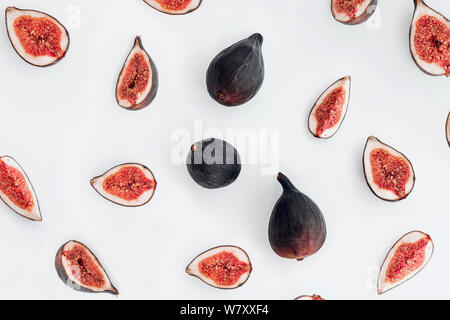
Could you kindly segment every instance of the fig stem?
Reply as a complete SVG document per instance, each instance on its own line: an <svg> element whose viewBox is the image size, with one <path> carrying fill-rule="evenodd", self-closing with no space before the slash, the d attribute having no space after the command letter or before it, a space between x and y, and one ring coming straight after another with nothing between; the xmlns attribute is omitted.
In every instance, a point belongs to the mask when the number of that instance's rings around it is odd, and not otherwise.
<svg viewBox="0 0 450 320"><path fill-rule="evenodd" d="M280 173L282 172L278 173L277 179L282 186L284 191L298 190L296 188L291 182L288 177L283 174L284 173Z"/></svg>

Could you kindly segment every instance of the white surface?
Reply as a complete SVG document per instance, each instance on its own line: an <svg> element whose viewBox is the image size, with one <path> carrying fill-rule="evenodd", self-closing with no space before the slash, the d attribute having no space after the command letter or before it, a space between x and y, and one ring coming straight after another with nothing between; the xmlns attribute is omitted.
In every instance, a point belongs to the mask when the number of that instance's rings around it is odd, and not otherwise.
<svg viewBox="0 0 450 320"><path fill-rule="evenodd" d="M449 148L445 140L444 127L450 105L449 79L428 77L416 67L409 54L408 35L413 9L413 1L381 1L377 15L380 29L369 28L373 23L350 27L333 21L329 1L287 0L282 2L263 0L205 0L201 8L192 14L179 17L164 15L139 0L1 1L2 7L9 5L46 11L58 18L70 29L71 43L66 59L56 65L43 70L26 64L10 46L4 25L0 23L0 83L1 153L13 156L29 175L39 198L43 217L43 223L28 222L0 203L0 249L3 255L0 270L0 298L116 299L108 295L90 295L73 291L60 281L52 264L58 247L70 239L82 241L97 255L121 293L118 299L142 298L231 299L293 299L299 295L316 293L327 299L387 299L450 298L449 188ZM267 235L269 215L282 190L273 175L260 175L260 165L245 165L237 182L227 188L214 191L203 189L192 181L184 166L171 162L171 153L176 144L170 137L176 129L193 130L194 121L201 121L204 129L279 129L280 168L302 190L313 198L322 209L327 220L328 236L324 247L318 254L301 262L280 259L270 248ZM252 101L240 108L228 109L215 103L206 92L205 75L209 62L221 50L254 32L262 33L267 76L260 92ZM375 136L406 154L414 165L417 177L416 187L407 200L397 203L383 202L371 193L364 179L361 157L368 135ZM376 292L377 269L391 246L404 234L417 228L431 235L436 246L435 254L426 268L411 281L378 298ZM160 87L158 95L150 107L137 113L124 110L116 104L114 94L116 79L136 35L141 35L145 46L160 71ZM245 286L231 292L215 289L185 274L185 266L200 252L221 244L239 245L247 251L255 268ZM120 163L136 161L148 165L156 176L159 186L152 201L142 208L123 208L101 198L89 184L91 178ZM311 107L324 88L337 79L348 74L352 76L352 95L347 116L339 132L330 140L320 141L308 132L307 121ZM450 7L447 0L428 0L429 5L450 17ZM79 9L81 28L71 28L71 14Z"/></svg>

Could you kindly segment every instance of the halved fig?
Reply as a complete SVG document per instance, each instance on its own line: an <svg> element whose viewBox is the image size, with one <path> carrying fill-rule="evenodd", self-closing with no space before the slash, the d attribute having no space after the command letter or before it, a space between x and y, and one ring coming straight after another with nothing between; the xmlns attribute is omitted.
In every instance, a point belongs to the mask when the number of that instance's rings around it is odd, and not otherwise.
<svg viewBox="0 0 450 320"><path fill-rule="evenodd" d="M9 38L13 47L22 59L35 66L44 67L52 65L58 62L65 57L69 46L70 40L68 32L64 26L55 18L45 13L34 10L24 10L13 7L7 7L5 12L6 24Z"/></svg>
<svg viewBox="0 0 450 320"><path fill-rule="evenodd" d="M35 221L42 221L38 200L34 190L26 174L19 164L12 158L8 156L0 156L0 197L6 205L10 207L16 213L28 219Z"/></svg>
<svg viewBox="0 0 450 320"><path fill-rule="evenodd" d="M106 199L116 204L128 207L136 207L144 205L149 202L152 198L156 189L157 183L151 170L142 164L132 163L125 163L117 166L109 170L100 176L93 178L90 183L99 194Z"/></svg>
<svg viewBox="0 0 450 320"><path fill-rule="evenodd" d="M331 8L333 16L336 20L342 23L350 25L354 25L362 23L368 20L375 11L377 7L377 0L331 0Z"/></svg>
<svg viewBox="0 0 450 320"><path fill-rule="evenodd" d="M199 255L190 263L186 269L187 273L198 278L207 284L214 287L222 289L233 289L242 286L248 279L252 271L252 266L249 258L246 252L240 248L235 246L220 246L207 250Z"/></svg>
<svg viewBox="0 0 450 320"><path fill-rule="evenodd" d="M159 11L167 14L176 15L181 15L189 13L198 9L202 2L202 0L143 0L150 6Z"/></svg>
<svg viewBox="0 0 450 320"><path fill-rule="evenodd" d="M330 138L338 131L346 115L350 97L351 81L351 77L347 76L338 80L334 83L326 90L322 94L316 102L310 113L308 122L310 131L315 137L322 138Z"/></svg>
<svg viewBox="0 0 450 320"><path fill-rule="evenodd" d="M413 277L424 268L429 261L433 253L434 245L430 236L420 231L412 231L404 236L396 242L387 255L381 268L378 281L378 294L381 294L405 282Z"/></svg>
<svg viewBox="0 0 450 320"><path fill-rule="evenodd" d="M446 124L446 135L447 141L450 147L450 113L449 113Z"/></svg>
<svg viewBox="0 0 450 320"><path fill-rule="evenodd" d="M76 290L91 293L101 293L103 292L115 295L119 294L118 290L113 286L106 272L94 254L83 244L77 241L69 241L60 247L55 258L55 267L59 277L66 285Z"/></svg>
<svg viewBox="0 0 450 320"><path fill-rule="evenodd" d="M445 17L425 4L423 0L414 0L415 4L415 12L412 21L410 31L410 50L413 58L419 68L427 74L435 76L449 76L450 72L450 21Z"/></svg>
<svg viewBox="0 0 450 320"><path fill-rule="evenodd" d="M145 108L153 101L156 96L158 88L158 71L153 61L149 55L145 50L142 43L141 38L137 35L132 49L129 54L120 72L116 87L116 100L120 106L128 110L139 110Z"/></svg>
<svg viewBox="0 0 450 320"><path fill-rule="evenodd" d="M383 143L376 138L372 136L367 140L363 157L363 164L366 180L370 188L376 196L384 200L391 201L396 201L406 198L410 193L414 187L415 181L415 175L412 164L406 156L390 146Z"/></svg>
<svg viewBox="0 0 450 320"><path fill-rule="evenodd" d="M314 294L314 295L311 296L307 295L303 295L296 298L295 300L326 300L324 299L319 295Z"/></svg>

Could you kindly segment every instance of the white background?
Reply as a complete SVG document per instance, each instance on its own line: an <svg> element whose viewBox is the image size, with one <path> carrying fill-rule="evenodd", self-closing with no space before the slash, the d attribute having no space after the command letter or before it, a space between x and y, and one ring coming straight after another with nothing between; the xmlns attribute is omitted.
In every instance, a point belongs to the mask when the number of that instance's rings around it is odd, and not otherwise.
<svg viewBox="0 0 450 320"><path fill-rule="evenodd" d="M426 76L415 65L409 54L408 35L414 1L380 1L375 21L357 26L345 26L332 19L329 0L312 1L308 0L205 0L199 10L186 16L175 17L159 13L139 0L1 1L2 9L8 5L45 11L55 16L70 29L71 44L66 58L57 65L42 69L26 64L11 48L4 25L0 24L0 104L1 134L0 153L14 156L27 172L38 195L44 220L41 224L24 220L0 202L0 298L117 299L105 294L91 295L73 291L61 282L53 268L54 257L59 246L71 239L82 241L95 252L121 293L118 299L292 299L299 295L317 293L328 299L413 299L450 298L449 183L449 148L444 137L444 125L450 106L449 79ZM272 208L282 191L274 174L261 175L262 165L245 165L238 180L230 187L213 191L200 188L190 178L184 165L174 162L171 153L178 143L170 137L178 129L193 131L195 121L200 121L205 129L226 129L279 130L280 138L276 154L282 171L302 190L317 202L326 216L328 235L324 248L301 263L280 258L268 246L267 227ZM208 64L219 51L255 32L263 33L266 78L259 94L250 102L239 108L225 108L214 102L206 92L205 75ZM374 135L407 155L415 167L417 178L416 186L409 198L398 203L383 202L371 193L364 179L361 160L364 145L368 135ZM373 284L379 266L388 250L401 235L417 228L430 234L435 243L435 254L426 268L413 280L378 298ZM130 112L117 106L114 96L116 79L136 35L141 35L145 46L159 69L160 87L157 97L150 107L138 112ZM152 169L159 183L154 199L142 208L123 208L104 200L90 187L89 180L113 166L128 161L142 162ZM226 291L215 289L184 273L185 267L199 252L221 244L240 245L252 258L254 270L248 282L237 290ZM337 79L346 75L353 76L352 93L348 115L337 135L326 141L315 139L306 127L310 108L322 91ZM450 17L450 7L447 0L428 0L431 6ZM186 142L186 151L195 138ZM79 10L80 26L75 25Z"/></svg>

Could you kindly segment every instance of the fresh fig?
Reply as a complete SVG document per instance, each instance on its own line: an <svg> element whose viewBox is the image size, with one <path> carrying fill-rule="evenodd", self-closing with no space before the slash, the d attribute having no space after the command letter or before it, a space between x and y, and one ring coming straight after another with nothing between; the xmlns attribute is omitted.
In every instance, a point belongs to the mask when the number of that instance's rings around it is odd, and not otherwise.
<svg viewBox="0 0 450 320"><path fill-rule="evenodd" d="M272 212L269 225L269 239L272 249L280 256L285 258L301 260L316 253L324 244L326 236L326 224L322 213L318 206L307 196L298 190L285 175L279 173L277 178L283 188L283 193L277 202Z"/></svg>
<svg viewBox="0 0 450 320"><path fill-rule="evenodd" d="M450 112L449 112L446 124L446 135L447 141L450 147Z"/></svg>
<svg viewBox="0 0 450 320"><path fill-rule="evenodd" d="M16 213L28 219L35 221L42 221L38 200L34 190L26 174L19 164L12 158L8 156L0 156L0 197L4 203Z"/></svg>
<svg viewBox="0 0 450 320"><path fill-rule="evenodd" d="M246 103L256 95L261 87L264 79L264 64L262 52L262 48L263 38L261 34L256 33L224 50L215 57L209 66L206 79L208 91L211 97L220 104L227 106L237 106Z"/></svg>
<svg viewBox="0 0 450 320"><path fill-rule="evenodd" d="M136 163L126 163L114 167L98 177L91 179L91 184L96 191L104 198L116 204L128 207L137 207L147 204L153 197L157 184L153 174L146 166Z"/></svg>
<svg viewBox="0 0 450 320"><path fill-rule="evenodd" d="M148 5L161 12L173 15L181 15L189 13L195 11L201 4L203 0L144 0Z"/></svg>
<svg viewBox="0 0 450 320"><path fill-rule="evenodd" d="M186 269L188 274L198 278L207 284L214 287L222 289L233 289L242 286L248 279L252 271L252 266L249 258L246 252L240 248L235 246L220 246L208 250L200 254L190 263Z"/></svg>
<svg viewBox="0 0 450 320"><path fill-rule="evenodd" d="M412 21L410 31L410 48L412 56L418 67L427 74L435 76L449 76L450 72L450 21L441 14L427 6L423 0L414 0L415 6L415 12Z"/></svg>
<svg viewBox="0 0 450 320"><path fill-rule="evenodd" d="M412 164L406 156L390 146L383 143L376 138L372 136L368 138L365 148L363 158L363 166L366 180L370 188L375 195L383 200L394 201L404 199L410 194L414 187L415 181L415 175Z"/></svg>
<svg viewBox="0 0 450 320"><path fill-rule="evenodd" d="M15 50L23 60L34 66L43 67L49 66L58 62L65 57L69 46L70 40L68 32L64 26L55 18L45 13L34 10L24 10L13 7L7 7L5 12L7 32L12 45Z"/></svg>
<svg viewBox="0 0 450 320"><path fill-rule="evenodd" d="M378 294L381 294L405 282L413 277L424 268L431 258L434 249L434 245L430 236L420 231L414 231L405 235L399 240L395 244L388 253L381 268L378 283Z"/></svg>
<svg viewBox="0 0 450 320"><path fill-rule="evenodd" d="M120 106L128 110L139 110L149 106L156 96L158 89L158 71L153 61L149 55L145 50L142 43L141 38L137 35L132 49L129 54L120 72L116 87L116 99L119 105Z"/></svg>
<svg viewBox="0 0 450 320"><path fill-rule="evenodd" d="M345 117L348 107L350 97L351 81L351 77L347 76L338 80L327 89L319 98L311 110L308 123L310 132L316 137L321 138L330 138L338 131Z"/></svg>
<svg viewBox="0 0 450 320"><path fill-rule="evenodd" d="M326 300L324 299L319 295L314 294L314 295L311 296L307 295L303 295L296 298L295 300L315 300L313 301L322 300Z"/></svg>
<svg viewBox="0 0 450 320"><path fill-rule="evenodd" d="M113 286L106 272L94 254L83 244L77 241L69 241L60 247L55 258L55 267L59 277L66 285L76 290L91 293L101 293L103 292L115 295L119 294L118 290Z"/></svg>
<svg viewBox="0 0 450 320"><path fill-rule="evenodd" d="M331 8L333 16L337 21L346 24L351 25L355 25L360 24L368 20L372 15L375 11L377 7L377 0L331 0Z"/></svg>
<svg viewBox="0 0 450 320"><path fill-rule="evenodd" d="M239 153L232 145L225 141L214 138L210 138L198 142L192 145L187 158L187 170L194 181L201 186L208 189L212 189L221 188L229 185L237 179L241 170L241 165Z"/></svg>

